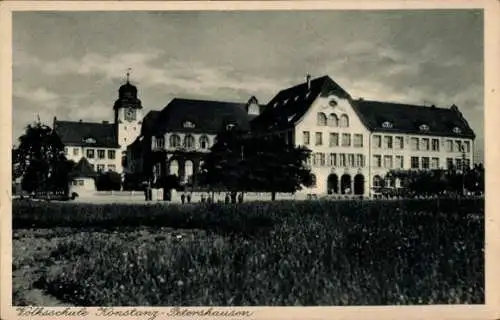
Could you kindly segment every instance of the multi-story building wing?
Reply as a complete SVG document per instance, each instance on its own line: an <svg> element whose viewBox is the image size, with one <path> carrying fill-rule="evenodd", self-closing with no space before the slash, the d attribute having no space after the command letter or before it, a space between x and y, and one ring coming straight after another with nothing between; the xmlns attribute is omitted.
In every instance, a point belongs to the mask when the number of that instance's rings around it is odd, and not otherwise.
<svg viewBox="0 0 500 320"><path fill-rule="evenodd" d="M248 103L239 103L175 98L161 111L150 112L145 118L141 134L131 146L128 151L131 160L130 167L137 173L143 173L146 178L151 177L154 182L160 177L168 175L177 175L182 183L197 184L192 178L200 170L204 156L208 153L215 142L216 135L225 126L237 126L243 130L249 130L249 121L259 113L261 108L256 98L252 97Z"/></svg>
<svg viewBox="0 0 500 320"><path fill-rule="evenodd" d="M311 169L314 179L314 185L310 188L305 188L305 192L320 194L347 194L370 195L372 189L385 185L397 187L400 181L388 179L387 174L392 169L421 169L446 168L452 164L459 167L471 165L474 139L474 133L456 106L446 109L433 107L407 105L385 102L356 100L327 75L313 80L308 76L305 83L280 91L268 104L262 114L252 121L253 134L267 134L280 135L288 142L298 146L304 146L312 151L307 164Z"/></svg>

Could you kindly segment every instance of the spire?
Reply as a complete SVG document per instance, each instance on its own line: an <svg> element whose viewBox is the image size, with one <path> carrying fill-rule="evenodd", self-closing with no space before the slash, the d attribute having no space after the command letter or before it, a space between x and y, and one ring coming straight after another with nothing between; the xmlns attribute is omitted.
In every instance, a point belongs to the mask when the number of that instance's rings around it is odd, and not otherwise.
<svg viewBox="0 0 500 320"><path fill-rule="evenodd" d="M126 76L127 80L127 84L129 84L130 76L131 68L128 68L127 71Z"/></svg>

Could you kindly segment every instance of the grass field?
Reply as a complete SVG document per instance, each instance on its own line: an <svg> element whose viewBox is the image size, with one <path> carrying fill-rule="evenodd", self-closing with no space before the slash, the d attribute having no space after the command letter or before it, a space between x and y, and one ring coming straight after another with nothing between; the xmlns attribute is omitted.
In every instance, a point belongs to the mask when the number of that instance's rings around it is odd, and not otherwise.
<svg viewBox="0 0 500 320"><path fill-rule="evenodd" d="M236 205L109 205L15 202L13 209L13 297L15 305L32 304L37 301L53 304L134 306L207 305L229 306L234 305L364 305L484 303L484 200L435 200L376 201L318 201L247 203Z"/></svg>

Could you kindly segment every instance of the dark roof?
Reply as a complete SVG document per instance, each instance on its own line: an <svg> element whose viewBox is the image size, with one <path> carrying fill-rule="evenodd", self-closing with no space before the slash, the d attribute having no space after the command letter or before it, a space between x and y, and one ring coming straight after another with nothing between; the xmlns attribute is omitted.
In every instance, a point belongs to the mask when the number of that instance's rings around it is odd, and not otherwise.
<svg viewBox="0 0 500 320"><path fill-rule="evenodd" d="M250 118L246 110L247 103L237 103L217 101L187 99L175 98L161 111L156 121L154 134L161 134L167 132L211 133L216 134L227 123L234 123L244 130L249 129L249 122ZM185 122L191 122L194 126L190 127L184 127Z"/></svg>
<svg viewBox="0 0 500 320"><path fill-rule="evenodd" d="M314 100L319 96L325 96L330 94L334 94L340 98L349 100L352 97L347 92L328 76L323 76L310 81L310 89L307 82L282 90L269 102L263 110L261 115L255 118L252 122L252 128L256 130L278 130L288 128L292 126L304 115L311 105Z"/></svg>
<svg viewBox="0 0 500 320"><path fill-rule="evenodd" d="M350 101L361 120L370 131L400 133L408 133L439 136L453 136L467 138L475 138L475 134L456 106L449 108L438 108L434 106L423 106L386 102L363 100ZM428 131L421 131L420 125L428 125ZM390 123L389 127L383 127L382 124L386 121ZM457 126L460 130L460 132L453 131Z"/></svg>
<svg viewBox="0 0 500 320"><path fill-rule="evenodd" d="M71 173L72 177L94 177L98 174L92 169L92 167L89 162L85 157L82 157L79 162L75 165Z"/></svg>
<svg viewBox="0 0 500 320"><path fill-rule="evenodd" d="M155 128L156 122L160 114L160 111L152 110L154 111L149 111L143 119L142 121L141 130L141 135L147 135L151 133Z"/></svg>
<svg viewBox="0 0 500 320"><path fill-rule="evenodd" d="M62 121L54 120L54 128L64 145L81 146L89 146L107 148L119 148L118 141L116 136L115 125L111 123L74 122L72 121ZM93 144L91 140L95 141Z"/></svg>

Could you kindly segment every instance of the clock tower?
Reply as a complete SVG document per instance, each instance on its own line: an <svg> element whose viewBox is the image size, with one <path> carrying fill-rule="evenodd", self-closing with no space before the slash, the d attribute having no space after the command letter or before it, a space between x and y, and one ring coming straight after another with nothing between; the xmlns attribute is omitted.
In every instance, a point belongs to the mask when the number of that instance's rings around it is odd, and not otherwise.
<svg viewBox="0 0 500 320"><path fill-rule="evenodd" d="M115 102L113 107L114 111L115 123L117 133L118 143L120 145L122 153L126 151L127 146L131 144L140 134L143 115L142 112L143 107L141 101L137 97L137 88L129 82L130 73L127 71L127 81L119 89L119 94L118 98Z"/></svg>

